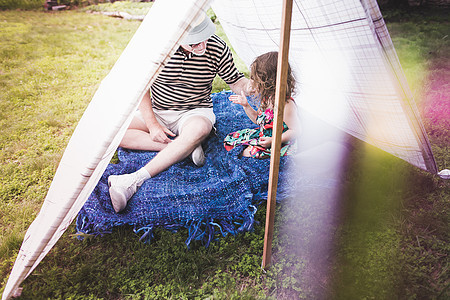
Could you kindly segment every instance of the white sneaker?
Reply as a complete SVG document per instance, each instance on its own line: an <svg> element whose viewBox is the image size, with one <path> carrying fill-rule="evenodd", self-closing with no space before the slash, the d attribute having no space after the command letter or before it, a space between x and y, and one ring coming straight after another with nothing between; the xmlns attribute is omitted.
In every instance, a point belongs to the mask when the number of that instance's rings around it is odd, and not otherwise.
<svg viewBox="0 0 450 300"><path fill-rule="evenodd" d="M136 192L138 187L137 182L138 182L137 177L135 173L119 175L112 175L108 177L109 192L110 194L112 205L114 209L117 213L123 210L126 206L128 201Z"/></svg>
<svg viewBox="0 0 450 300"><path fill-rule="evenodd" d="M191 158L193 162L196 166L201 167L205 164L205 157L204 152L201 145L200 145L196 147L191 154Z"/></svg>

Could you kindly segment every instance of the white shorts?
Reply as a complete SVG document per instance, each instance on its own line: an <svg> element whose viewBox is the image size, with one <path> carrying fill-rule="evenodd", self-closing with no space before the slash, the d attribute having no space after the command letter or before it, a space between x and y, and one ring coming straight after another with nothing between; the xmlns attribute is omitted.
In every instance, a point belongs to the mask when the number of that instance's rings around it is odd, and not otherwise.
<svg viewBox="0 0 450 300"><path fill-rule="evenodd" d="M159 123L167 128L175 134L178 135L180 130L188 119L195 116L201 116L206 118L211 121L211 125L214 126L216 119L215 115L212 108L196 108L194 109L181 111L167 110L161 110L153 109L155 116ZM144 121L141 112L137 109L135 116Z"/></svg>

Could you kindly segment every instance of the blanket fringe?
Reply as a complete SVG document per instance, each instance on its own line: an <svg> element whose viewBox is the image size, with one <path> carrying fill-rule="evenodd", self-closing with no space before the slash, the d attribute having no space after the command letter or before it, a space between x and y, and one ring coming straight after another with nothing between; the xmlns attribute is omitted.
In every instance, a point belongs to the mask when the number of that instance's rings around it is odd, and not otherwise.
<svg viewBox="0 0 450 300"><path fill-rule="evenodd" d="M212 218L208 218L197 220L189 220L183 224L158 226L172 232L176 232L182 228L186 228L188 231L188 236L185 243L189 250L192 241L200 241L205 247L209 246L211 242L218 240L221 237L225 237L229 234L235 235L241 232L252 231L255 221L254 217L257 210L255 206L251 205L238 216L216 220ZM150 225L141 226L135 225L134 233L143 233L140 238L140 240L146 243L150 243L154 237L153 232L154 227L156 226Z"/></svg>
<svg viewBox="0 0 450 300"><path fill-rule="evenodd" d="M185 243L189 250L192 241L201 241L204 246L208 247L210 243L217 240L221 237L225 237L229 234L235 235L238 233L251 231L255 223L255 215L257 211L257 206L251 205L239 215L233 217L218 219L210 218L206 218L198 220L189 220L183 223L162 225L149 224L143 225L135 225L133 231L137 234L141 234L139 241L146 243L150 243L154 237L154 228L159 227L172 232L176 232L182 228L188 229L188 236ZM107 233L111 233L111 231L106 229L122 225L121 222L109 223L100 225L89 221L88 217L77 218L77 238L81 240L87 235L102 236Z"/></svg>

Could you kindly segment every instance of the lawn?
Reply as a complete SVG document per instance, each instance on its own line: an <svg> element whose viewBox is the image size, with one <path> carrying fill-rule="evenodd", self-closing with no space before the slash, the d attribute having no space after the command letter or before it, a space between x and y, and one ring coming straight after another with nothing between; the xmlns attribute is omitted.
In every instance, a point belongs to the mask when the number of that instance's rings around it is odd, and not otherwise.
<svg viewBox="0 0 450 300"><path fill-rule="evenodd" d="M250 299L261 298L284 299L312 299L320 297L342 299L449 299L449 184L385 153L356 141L343 180L339 202L334 203L335 213L319 225L321 212L329 211L328 195L323 190L319 202L305 201L299 211L292 210L288 201L277 206L273 265L266 274L260 270L265 217L265 205L259 207L256 218L259 222L254 231L221 239L207 248L194 243L189 251L184 244L186 232L173 233L158 229L152 244L143 244L130 228L124 227L100 238L75 239L73 224L38 267L22 285L24 289L22 299L204 299ZM26 230L40 209L62 153L77 123L99 84L117 59L139 25L138 21L121 20L79 10L58 12L28 11L0 11L0 174L0 287L2 291ZM386 21L430 139L439 169L449 168L450 117L448 107L450 65L448 11L427 11L404 13L388 11ZM329 253L313 247L317 231L320 238L330 236ZM319 269L308 263L313 255L323 268ZM133 7L127 12L142 14L143 7ZM215 92L225 88L222 82L215 81ZM310 246L298 251L296 240ZM239 67L246 72L245 66L239 61ZM224 35L219 26L218 33Z"/></svg>

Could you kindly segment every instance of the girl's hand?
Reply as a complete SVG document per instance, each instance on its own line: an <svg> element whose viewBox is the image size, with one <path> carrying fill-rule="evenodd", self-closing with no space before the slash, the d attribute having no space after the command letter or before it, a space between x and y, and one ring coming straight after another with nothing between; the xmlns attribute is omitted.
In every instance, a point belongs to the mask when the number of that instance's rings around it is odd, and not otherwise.
<svg viewBox="0 0 450 300"><path fill-rule="evenodd" d="M239 104L245 107L249 105L246 97L244 92L242 91L241 90L241 95L231 95L229 98L229 100L235 104Z"/></svg>
<svg viewBox="0 0 450 300"><path fill-rule="evenodd" d="M270 148L271 148L272 141L272 137L268 137L262 136L261 138L260 136L259 143L260 145L267 149Z"/></svg>

